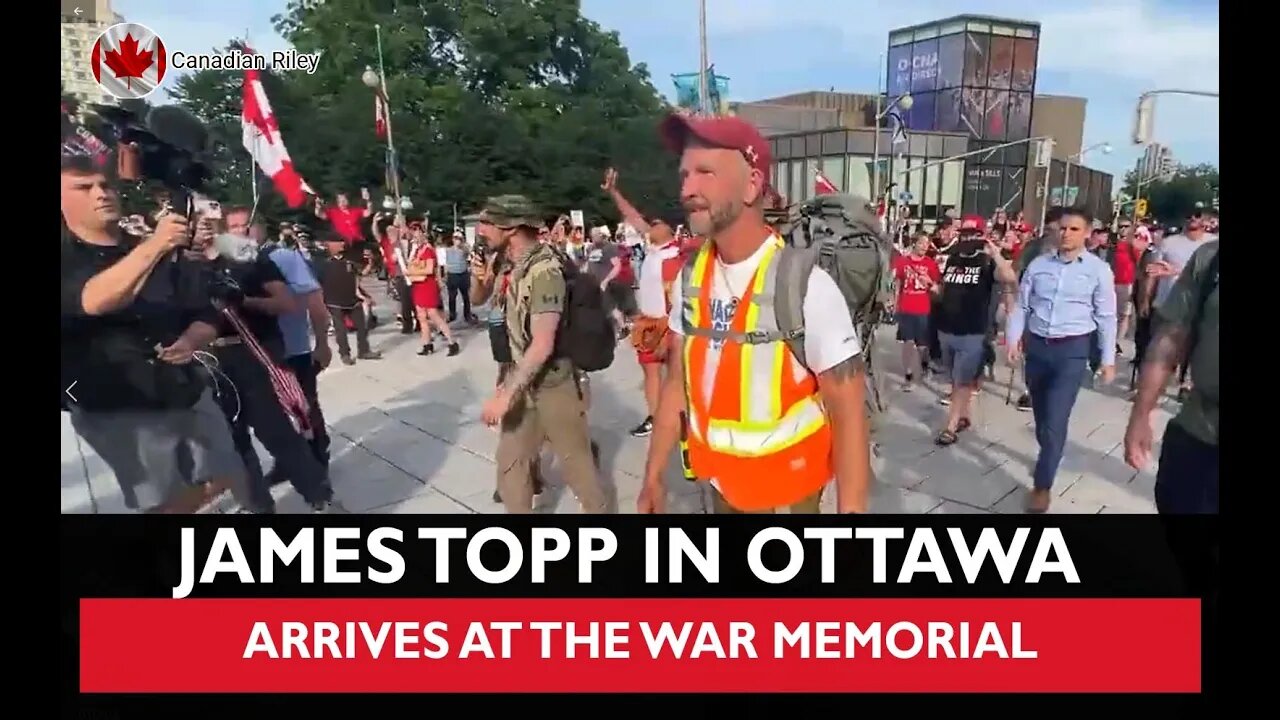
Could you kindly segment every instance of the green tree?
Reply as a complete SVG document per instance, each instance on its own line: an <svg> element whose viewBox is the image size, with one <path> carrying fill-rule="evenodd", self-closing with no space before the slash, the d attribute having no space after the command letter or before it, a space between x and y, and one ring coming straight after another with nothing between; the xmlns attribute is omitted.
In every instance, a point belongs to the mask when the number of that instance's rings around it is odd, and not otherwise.
<svg viewBox="0 0 1280 720"><path fill-rule="evenodd" d="M428 211L437 222L448 223L455 202L460 213L471 211L488 195L510 192L526 193L554 214L581 208L589 218L616 220L615 208L598 188L605 168L612 165L620 170L624 192L645 212L670 213L677 209L676 161L662 150L655 129L666 108L643 65L633 66L616 33L606 31L581 15L578 0L371 0L319 3L293 1L276 21L278 31L301 52L322 52L317 72L268 75L263 81L295 165L310 185L325 197L369 186L376 198L387 192L385 143L374 135L374 93L360 79L366 67L378 68L375 26L380 24L394 139L401 173L401 192L414 200L416 215ZM240 145L239 115L242 80L238 75L211 71L185 76L174 94L177 101L207 122L218 145L215 187L225 202L245 202L249 187L246 151ZM267 217L286 213L281 200L268 183L262 187L262 206Z"/></svg>
<svg viewBox="0 0 1280 720"><path fill-rule="evenodd" d="M1167 180L1154 181L1143 185L1140 195L1148 201L1148 216L1164 222L1179 222L1195 211L1198 202L1208 209L1217 194L1219 172L1217 167L1207 164L1200 164L1195 166L1179 165ZM1130 198L1137 197L1137 173L1131 170L1125 175L1123 191Z"/></svg>

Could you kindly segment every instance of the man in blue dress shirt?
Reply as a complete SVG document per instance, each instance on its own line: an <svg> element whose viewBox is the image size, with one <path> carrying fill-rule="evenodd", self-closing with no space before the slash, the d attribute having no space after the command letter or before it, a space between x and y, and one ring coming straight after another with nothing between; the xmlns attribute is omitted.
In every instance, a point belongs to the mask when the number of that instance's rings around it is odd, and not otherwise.
<svg viewBox="0 0 1280 720"><path fill-rule="evenodd" d="M1008 323L1008 354L1011 365L1026 355L1026 377L1040 450L1033 472L1034 486L1027 505L1028 512L1043 513L1049 508L1053 482L1065 449L1070 415L1087 370L1095 331L1101 351L1101 378L1106 384L1114 380L1117 319L1113 272L1106 262L1084 248L1094 219L1083 209L1068 209L1062 214L1057 251L1039 256L1028 265L1020 283L1018 299Z"/></svg>

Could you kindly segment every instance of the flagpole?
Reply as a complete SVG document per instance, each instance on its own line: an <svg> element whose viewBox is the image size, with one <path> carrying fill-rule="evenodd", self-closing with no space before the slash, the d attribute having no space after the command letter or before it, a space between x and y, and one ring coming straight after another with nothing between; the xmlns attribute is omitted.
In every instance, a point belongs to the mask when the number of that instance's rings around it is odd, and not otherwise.
<svg viewBox="0 0 1280 720"><path fill-rule="evenodd" d="M255 132L253 142L254 148L251 154L248 170L248 179L250 179L252 204L248 221L251 226L256 216L256 210L259 203L259 188L257 182L257 164L254 158L258 149L258 145L260 141L260 135ZM246 28L243 47L246 51L251 49L249 28Z"/></svg>
<svg viewBox="0 0 1280 720"><path fill-rule="evenodd" d="M872 192L872 202L878 204L880 200L879 169L879 150L881 107L881 84L884 74L884 54L879 54L877 62L877 73L873 128L874 132L873 149Z"/></svg>
<svg viewBox="0 0 1280 720"><path fill-rule="evenodd" d="M396 205L395 211L398 218L402 217L398 162L394 145L389 96L386 80L380 30L380 24L375 24L375 29L379 68L380 92L382 96L386 118L386 123L388 154L390 159L392 190Z"/></svg>
<svg viewBox="0 0 1280 720"><path fill-rule="evenodd" d="M709 62L709 56L707 43L706 0L699 0L699 36L700 58L699 85L699 110L701 114L708 114L709 92L707 73Z"/></svg>

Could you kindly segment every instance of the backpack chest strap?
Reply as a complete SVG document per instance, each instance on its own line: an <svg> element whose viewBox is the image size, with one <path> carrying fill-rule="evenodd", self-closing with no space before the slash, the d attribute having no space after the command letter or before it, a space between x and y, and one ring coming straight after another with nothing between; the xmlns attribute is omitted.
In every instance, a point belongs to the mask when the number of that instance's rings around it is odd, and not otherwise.
<svg viewBox="0 0 1280 720"><path fill-rule="evenodd" d="M788 340L790 336L780 331L768 331L760 330L741 332L711 328L696 327L685 318L683 334L690 337L704 338L714 341L726 341L738 344L761 345Z"/></svg>

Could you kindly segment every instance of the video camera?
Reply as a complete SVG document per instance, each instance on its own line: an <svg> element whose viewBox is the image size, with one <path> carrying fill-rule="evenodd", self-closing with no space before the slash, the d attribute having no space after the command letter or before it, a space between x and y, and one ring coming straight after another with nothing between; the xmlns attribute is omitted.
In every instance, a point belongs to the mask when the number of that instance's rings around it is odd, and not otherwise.
<svg viewBox="0 0 1280 720"><path fill-rule="evenodd" d="M171 208L191 217L195 210L193 195L203 189L210 176L208 160L210 141L207 129L194 115L177 106L159 106L150 108L143 117L125 108L106 105L94 105L93 110L105 123L111 134L105 141L116 148L118 177L128 181L151 180L160 183L169 191Z"/></svg>

